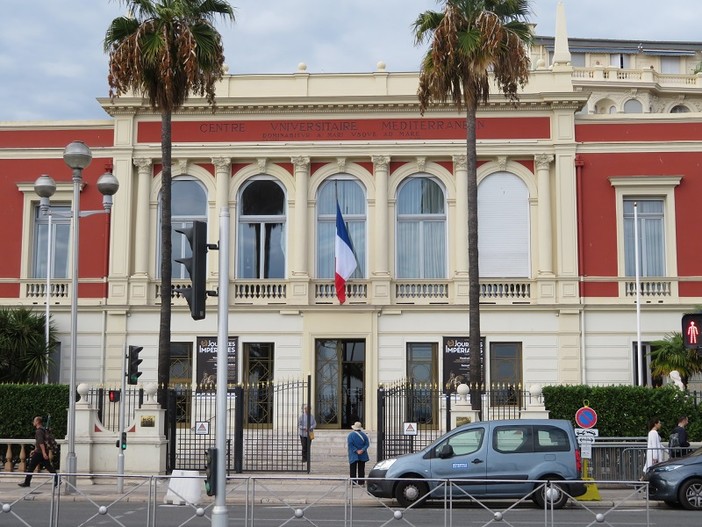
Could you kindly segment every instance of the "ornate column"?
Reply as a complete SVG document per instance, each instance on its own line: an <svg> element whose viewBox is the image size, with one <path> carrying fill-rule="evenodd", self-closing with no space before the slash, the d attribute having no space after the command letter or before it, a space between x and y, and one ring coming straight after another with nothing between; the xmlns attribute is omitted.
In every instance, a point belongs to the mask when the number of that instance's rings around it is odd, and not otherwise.
<svg viewBox="0 0 702 527"><path fill-rule="evenodd" d="M539 249L538 268L539 275L553 275L553 258L552 253L553 241L553 233L551 209L550 166L554 159L554 156L549 154L538 154L534 157L537 175L538 195L537 209L538 207L538 245Z"/></svg>
<svg viewBox="0 0 702 527"><path fill-rule="evenodd" d="M468 277L468 201L467 196L468 188L467 155L455 155L453 158L455 183L456 185L456 222L455 251L455 272L457 276L464 277Z"/></svg>
<svg viewBox="0 0 702 527"><path fill-rule="evenodd" d="M135 216L135 220L137 228L135 229L134 258L135 265L134 274L143 277L148 276L149 241L150 227L150 190L152 178L152 160L145 158L138 158L133 160L133 164L138 168L137 183L137 194Z"/></svg>
<svg viewBox="0 0 702 527"><path fill-rule="evenodd" d="M293 249L292 276L308 277L307 252L308 247L307 238L308 229L307 218L308 184L309 180L310 160L309 156L295 156L290 159L294 165L295 183L296 187L295 194L295 204L294 223L289 235L294 236L295 244L288 244Z"/></svg>
<svg viewBox="0 0 702 527"><path fill-rule="evenodd" d="M375 201L375 223L374 227L375 237L375 255L374 257L375 265L372 273L377 276L390 276L388 264L389 258L388 206L388 184L390 156L382 155L376 155L371 157L373 163L376 192Z"/></svg>

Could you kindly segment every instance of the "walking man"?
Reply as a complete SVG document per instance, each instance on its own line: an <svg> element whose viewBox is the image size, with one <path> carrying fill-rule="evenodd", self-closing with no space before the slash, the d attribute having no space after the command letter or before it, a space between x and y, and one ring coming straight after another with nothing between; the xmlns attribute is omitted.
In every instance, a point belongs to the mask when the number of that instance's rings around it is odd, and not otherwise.
<svg viewBox="0 0 702 527"><path fill-rule="evenodd" d="M29 487L33 473L37 466L42 466L52 474L57 474L49 458L49 450L46 443L46 431L43 425L43 420L41 416L36 416L33 421L33 425L35 428L35 447L30 457L27 469L27 474L24 482L17 484L21 487ZM56 477L54 477L54 487L56 484Z"/></svg>

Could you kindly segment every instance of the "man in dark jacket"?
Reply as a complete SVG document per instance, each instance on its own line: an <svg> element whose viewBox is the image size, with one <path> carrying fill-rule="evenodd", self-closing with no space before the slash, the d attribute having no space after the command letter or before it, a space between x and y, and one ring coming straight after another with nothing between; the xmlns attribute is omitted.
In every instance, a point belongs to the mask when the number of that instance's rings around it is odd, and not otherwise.
<svg viewBox="0 0 702 527"><path fill-rule="evenodd" d="M688 438L687 432L685 428L688 423L688 416L681 416L676 427L671 432L670 439L669 437L670 455L674 458L681 457L688 454L690 445Z"/></svg>
<svg viewBox="0 0 702 527"><path fill-rule="evenodd" d="M49 449L46 443L46 431L43 425L43 420L41 416L36 416L33 421L33 425L35 428L35 447L30 457L24 482L17 484L21 487L29 487L32 478L32 474L37 466L40 465L47 469L51 474L57 474L49 458ZM56 484L56 480L54 476L54 487Z"/></svg>

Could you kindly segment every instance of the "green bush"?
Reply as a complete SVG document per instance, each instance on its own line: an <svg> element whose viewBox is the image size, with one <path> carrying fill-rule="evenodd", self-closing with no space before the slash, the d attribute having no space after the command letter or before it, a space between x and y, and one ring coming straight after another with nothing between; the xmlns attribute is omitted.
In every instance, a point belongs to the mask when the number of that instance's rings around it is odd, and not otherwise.
<svg viewBox="0 0 702 527"><path fill-rule="evenodd" d="M648 433L648 423L651 418L656 417L660 418L662 424L660 432L662 439L666 441L679 416L686 414L689 418L688 433L691 441L702 441L702 414L693 397L673 386L654 388L631 386L597 386L577 385L575 386L548 386L543 389L545 407L550 413L550 417L571 420L575 427L575 414L578 409L586 405L595 410L598 416L597 427L600 437L642 437Z"/></svg>
<svg viewBox="0 0 702 527"><path fill-rule="evenodd" d="M45 420L50 414L51 418L50 424L56 438L60 440L66 437L69 394L69 389L68 385L46 384L42 385L30 384L2 384L0 388L0 438L9 439L25 439L35 437L32 423L34 416L42 416Z"/></svg>

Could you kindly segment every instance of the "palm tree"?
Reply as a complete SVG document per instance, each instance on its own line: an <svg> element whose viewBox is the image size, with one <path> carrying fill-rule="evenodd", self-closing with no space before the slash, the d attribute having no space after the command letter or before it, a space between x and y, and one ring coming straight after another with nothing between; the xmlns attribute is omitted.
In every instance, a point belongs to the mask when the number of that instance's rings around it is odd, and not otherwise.
<svg viewBox="0 0 702 527"><path fill-rule="evenodd" d="M114 98L126 93L135 92L147 97L152 108L161 114L162 183L160 204L161 212L161 305L159 331L158 382L162 390L168 386L170 379L171 294L172 282L171 197L171 149L172 113L182 107L191 91L205 97L210 105L215 106L215 85L223 76L224 53L221 36L212 24L217 15L229 20L234 21L233 8L225 0L118 0L128 8L130 15L114 19L107 30L103 48L109 55L109 75L110 96ZM164 395L161 391L161 403L165 405Z"/></svg>
<svg viewBox="0 0 702 527"><path fill-rule="evenodd" d="M682 333L678 332L672 332L665 335L664 339L652 342L650 355L651 359L651 374L655 376L669 375L672 371L676 370L680 373L681 379L686 388L689 377L694 374L702 372L702 358L696 349L687 349L684 344Z"/></svg>
<svg viewBox="0 0 702 527"><path fill-rule="evenodd" d="M488 102L491 76L503 94L513 101L518 101L517 90L525 85L528 80L530 62L527 47L532 38L532 32L527 20L529 0L437 0L445 5L442 12L426 11L420 14L414 24L415 42L420 45L429 40L430 44L421 66L418 95L422 116L432 102L450 102L460 111L465 110L467 135L468 207L468 244L470 355L470 384L475 388L483 381L480 355L480 297L478 243L476 124L478 104ZM480 409L479 391L473 389L472 401L475 408Z"/></svg>
<svg viewBox="0 0 702 527"><path fill-rule="evenodd" d="M14 309L0 309L0 382L7 383L35 383L42 382L49 369L50 362L50 352L56 342L54 325L49 320L49 344L47 348L45 328L46 318L44 314L36 313L25 307Z"/></svg>

